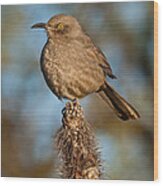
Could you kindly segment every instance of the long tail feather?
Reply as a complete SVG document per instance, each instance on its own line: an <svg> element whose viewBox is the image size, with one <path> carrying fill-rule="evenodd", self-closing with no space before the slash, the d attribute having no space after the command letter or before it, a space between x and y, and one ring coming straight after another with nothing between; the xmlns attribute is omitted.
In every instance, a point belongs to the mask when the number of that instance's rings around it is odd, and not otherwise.
<svg viewBox="0 0 163 186"><path fill-rule="evenodd" d="M122 119L122 120L137 119L141 116L139 114L136 110L133 106L132 106L121 96L106 82L105 82L104 86L103 86L101 91L98 92L98 93L104 100L104 101L108 103L110 107L114 110L118 117Z"/></svg>

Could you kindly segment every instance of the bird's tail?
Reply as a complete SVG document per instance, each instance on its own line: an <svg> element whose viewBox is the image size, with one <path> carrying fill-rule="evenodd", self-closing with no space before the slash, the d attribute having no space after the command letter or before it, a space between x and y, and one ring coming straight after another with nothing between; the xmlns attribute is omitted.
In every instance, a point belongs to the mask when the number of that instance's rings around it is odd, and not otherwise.
<svg viewBox="0 0 163 186"><path fill-rule="evenodd" d="M117 115L117 116L123 120L136 119L138 119L140 116L138 112L122 97L106 82L102 88L98 93L104 100L106 102L110 105Z"/></svg>

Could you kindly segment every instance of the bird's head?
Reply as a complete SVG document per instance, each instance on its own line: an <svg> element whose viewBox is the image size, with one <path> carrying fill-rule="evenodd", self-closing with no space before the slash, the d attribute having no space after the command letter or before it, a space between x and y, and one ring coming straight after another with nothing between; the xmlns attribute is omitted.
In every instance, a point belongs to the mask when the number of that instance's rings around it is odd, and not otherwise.
<svg viewBox="0 0 163 186"><path fill-rule="evenodd" d="M65 37L70 38L76 37L82 33L82 29L77 19L72 16L69 16L61 14L60 15L56 15L51 18L47 23L40 23L34 24L31 28L35 29L36 28L41 28L46 30L48 37L53 39L57 38L61 38Z"/></svg>

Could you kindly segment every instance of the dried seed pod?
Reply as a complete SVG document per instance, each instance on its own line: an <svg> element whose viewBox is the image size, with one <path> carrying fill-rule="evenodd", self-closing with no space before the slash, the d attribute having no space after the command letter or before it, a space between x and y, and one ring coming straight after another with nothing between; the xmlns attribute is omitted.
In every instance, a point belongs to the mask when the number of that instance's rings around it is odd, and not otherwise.
<svg viewBox="0 0 163 186"><path fill-rule="evenodd" d="M89 179L99 179L101 175L101 166L100 162L99 153L96 142L92 127L90 125L86 120L84 117L84 113L83 110L78 101L74 100L73 102L68 102L63 110L63 116L62 121L63 125L58 131L55 138L56 140L56 145L58 152L58 154L61 160L62 166L61 170L61 174L63 178Z"/></svg>

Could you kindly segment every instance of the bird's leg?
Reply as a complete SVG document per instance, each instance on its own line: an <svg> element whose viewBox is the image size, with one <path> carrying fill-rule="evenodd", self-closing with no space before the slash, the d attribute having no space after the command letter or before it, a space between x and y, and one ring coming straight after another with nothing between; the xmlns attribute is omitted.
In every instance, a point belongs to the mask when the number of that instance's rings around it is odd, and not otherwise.
<svg viewBox="0 0 163 186"><path fill-rule="evenodd" d="M78 98L74 98L72 101L74 105L79 105L80 107L80 104Z"/></svg>
<svg viewBox="0 0 163 186"><path fill-rule="evenodd" d="M64 117L63 117L65 122L64 122L66 126L66 122L67 124L68 125L70 126L68 127L79 127L78 125L82 124L81 123L80 121L83 121L84 116L82 107L80 105L79 101L76 99L73 100L68 102L67 102L65 107L62 111L62 113Z"/></svg>
<svg viewBox="0 0 163 186"><path fill-rule="evenodd" d="M66 107L65 106L62 110L62 114L64 114L66 111L67 110L65 109L74 111L80 109L81 109L81 107L78 99L77 98L73 99L73 100L66 103Z"/></svg>

